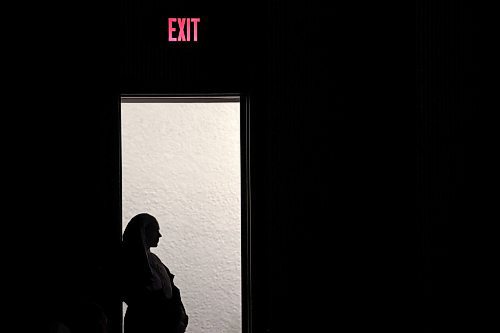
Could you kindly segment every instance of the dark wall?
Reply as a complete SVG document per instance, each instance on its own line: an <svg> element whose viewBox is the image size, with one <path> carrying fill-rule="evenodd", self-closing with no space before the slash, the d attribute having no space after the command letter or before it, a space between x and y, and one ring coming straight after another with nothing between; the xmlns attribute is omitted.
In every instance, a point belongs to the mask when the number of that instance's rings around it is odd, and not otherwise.
<svg viewBox="0 0 500 333"><path fill-rule="evenodd" d="M468 51L477 29L471 9L451 3L436 5L429 1L397 7L381 5L299 3L282 1L237 3L223 2L172 4L160 1L122 1L106 11L100 6L85 6L75 19L68 13L69 30L56 25L51 39L40 46L52 50L51 55L40 55L42 72L52 80L50 88L38 79L39 101L47 111L29 118L30 143L25 150L38 171L28 182L31 190L25 202L37 202L25 209L38 245L33 264L41 275L38 293L46 301L41 310L45 320L71 316L81 301L90 300L101 304L116 330L120 316L116 265L120 236L119 201L119 96L123 93L242 93L251 100L251 135L253 240L253 310L255 332L292 332L381 330L399 332L443 332L459 323L457 312L460 255L454 237L457 226L468 218L466 131L466 111L478 108L478 89L468 82L477 74L476 61ZM166 17L201 16L199 44L173 45L166 41Z"/></svg>

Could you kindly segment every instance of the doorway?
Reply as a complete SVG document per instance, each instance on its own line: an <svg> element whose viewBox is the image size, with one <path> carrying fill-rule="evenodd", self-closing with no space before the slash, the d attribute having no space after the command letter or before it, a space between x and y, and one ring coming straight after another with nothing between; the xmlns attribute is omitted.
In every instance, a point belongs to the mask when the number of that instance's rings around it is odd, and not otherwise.
<svg viewBox="0 0 500 333"><path fill-rule="evenodd" d="M166 264L175 276L175 284L179 287L189 318L189 323L186 333L202 333L209 332L232 333L249 332L248 316L249 266L249 233L248 168L246 130L248 109L238 96L122 96L120 108L121 136L121 165L122 231L134 215L145 212L157 217L163 237L157 247L151 250ZM124 303L123 314L127 310Z"/></svg>

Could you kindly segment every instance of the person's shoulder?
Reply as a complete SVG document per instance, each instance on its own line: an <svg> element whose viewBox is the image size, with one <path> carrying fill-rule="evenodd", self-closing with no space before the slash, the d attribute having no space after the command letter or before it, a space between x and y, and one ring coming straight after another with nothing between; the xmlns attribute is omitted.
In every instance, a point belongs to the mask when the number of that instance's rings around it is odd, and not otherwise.
<svg viewBox="0 0 500 333"><path fill-rule="evenodd" d="M161 263L161 259L155 254L152 252L150 252L150 259L152 259L153 260Z"/></svg>
<svg viewBox="0 0 500 333"><path fill-rule="evenodd" d="M158 264L163 265L167 270L168 271L169 271L168 268L157 255L151 252L150 251L151 256L150 257L150 261L151 259L153 260Z"/></svg>

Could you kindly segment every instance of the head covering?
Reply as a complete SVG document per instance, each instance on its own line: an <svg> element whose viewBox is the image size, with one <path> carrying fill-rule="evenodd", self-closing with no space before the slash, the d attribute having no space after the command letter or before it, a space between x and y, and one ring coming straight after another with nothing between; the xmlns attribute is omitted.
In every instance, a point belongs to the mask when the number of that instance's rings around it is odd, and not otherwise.
<svg viewBox="0 0 500 333"><path fill-rule="evenodd" d="M127 225L123 234L122 251L122 262L124 281L124 290L123 290L125 301L129 298L134 296L134 294L140 293L141 289L148 285L153 277L153 271L150 260L149 247L146 242L145 230L147 226L157 222L156 218L146 213L142 213L133 217Z"/></svg>

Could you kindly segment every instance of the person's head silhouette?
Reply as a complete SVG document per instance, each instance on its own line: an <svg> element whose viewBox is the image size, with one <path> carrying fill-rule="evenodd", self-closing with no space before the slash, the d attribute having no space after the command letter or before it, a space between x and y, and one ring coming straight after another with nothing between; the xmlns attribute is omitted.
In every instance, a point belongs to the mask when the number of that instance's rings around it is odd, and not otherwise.
<svg viewBox="0 0 500 333"><path fill-rule="evenodd" d="M145 229L145 237L146 245L150 247L157 247L160 237L162 237L161 233L159 231L159 225L156 219L153 218L150 222L146 224Z"/></svg>
<svg viewBox="0 0 500 333"><path fill-rule="evenodd" d="M123 243L124 247L132 248L136 250L140 248L150 249L148 248L158 246L159 238L162 236L159 231L159 224L155 217L146 213L141 213L132 218L126 227L123 236Z"/></svg>

